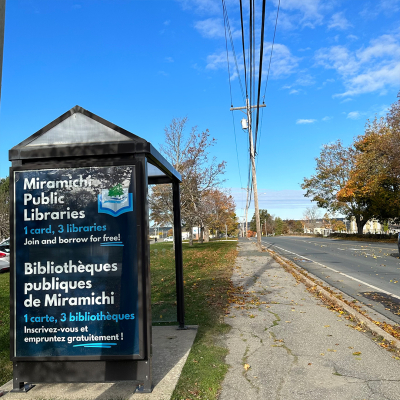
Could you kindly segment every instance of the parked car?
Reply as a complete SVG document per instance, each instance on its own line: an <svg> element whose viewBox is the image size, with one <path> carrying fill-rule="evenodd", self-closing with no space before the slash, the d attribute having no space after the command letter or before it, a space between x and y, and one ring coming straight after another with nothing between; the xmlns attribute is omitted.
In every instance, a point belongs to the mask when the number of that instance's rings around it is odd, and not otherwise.
<svg viewBox="0 0 400 400"><path fill-rule="evenodd" d="M163 242L168 241L166 242L173 241L173 236L169 236L163 240L165 241Z"/></svg>
<svg viewBox="0 0 400 400"><path fill-rule="evenodd" d="M2 251L9 254L10 252L10 240L9 238L0 243L0 251Z"/></svg>
<svg viewBox="0 0 400 400"><path fill-rule="evenodd" d="M5 272L10 270L10 241L11 240L7 239L6 240L0 243L0 272Z"/></svg>

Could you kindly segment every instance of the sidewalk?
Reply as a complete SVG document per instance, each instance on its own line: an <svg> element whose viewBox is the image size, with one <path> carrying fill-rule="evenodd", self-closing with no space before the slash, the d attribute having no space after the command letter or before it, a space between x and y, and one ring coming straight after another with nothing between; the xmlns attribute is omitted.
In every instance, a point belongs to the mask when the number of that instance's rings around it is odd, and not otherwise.
<svg viewBox="0 0 400 400"><path fill-rule="evenodd" d="M223 383L222 392L219 400L247 399L300 400L322 399L343 400L357 400L400 399L400 361L393 358L390 352L380 347L367 335L350 327L354 324L338 313L328 310L323 303L308 292L302 283L297 283L293 276L287 272L267 253L258 253L255 244L245 239L239 241L239 255L232 279L236 286L242 286L247 295L244 307L239 301L231 305L230 313L224 320L233 327L225 338L229 352L227 363L231 366Z"/></svg>
<svg viewBox="0 0 400 400"><path fill-rule="evenodd" d="M188 330L177 330L177 326L158 326L152 328L153 338L153 382L154 388L151 394L135 393L136 382L124 381L113 383L69 383L47 384L37 384L30 391L21 393L9 392L12 388L12 380L0 387L0 399L5 400L132 400L169 400L175 388L197 333L197 326L188 326ZM5 393L3 398L1 394Z"/></svg>

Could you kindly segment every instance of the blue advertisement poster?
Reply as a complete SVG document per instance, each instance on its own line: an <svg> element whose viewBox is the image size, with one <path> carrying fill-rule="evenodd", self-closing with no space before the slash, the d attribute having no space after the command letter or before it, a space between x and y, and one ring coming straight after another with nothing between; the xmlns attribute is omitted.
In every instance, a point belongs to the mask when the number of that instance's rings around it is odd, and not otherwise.
<svg viewBox="0 0 400 400"><path fill-rule="evenodd" d="M136 246L136 228L134 166L114 166L24 171L14 172L15 190L14 214L15 218L14 317L15 357L119 356L139 354L138 278Z"/></svg>

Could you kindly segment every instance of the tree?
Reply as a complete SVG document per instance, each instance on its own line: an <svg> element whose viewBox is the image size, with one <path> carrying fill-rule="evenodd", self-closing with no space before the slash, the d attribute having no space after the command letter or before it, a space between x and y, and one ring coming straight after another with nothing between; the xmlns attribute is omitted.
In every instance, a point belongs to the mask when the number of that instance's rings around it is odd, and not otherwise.
<svg viewBox="0 0 400 400"><path fill-rule="evenodd" d="M392 105L386 116L379 119L375 118L372 122L367 121L364 135L360 135L354 142L354 146L357 151L355 162L348 181L338 194L338 198L345 201L349 198L356 196L363 199L369 205L372 216L376 218L382 223L390 219L400 221L400 127L400 91L398 101Z"/></svg>
<svg viewBox="0 0 400 400"><path fill-rule="evenodd" d="M320 209L315 204L314 206L306 208L304 212L303 213L303 219L304 227L309 229L313 229L316 227L316 223L319 218L320 220Z"/></svg>
<svg viewBox="0 0 400 400"><path fill-rule="evenodd" d="M222 231L223 232L227 230L229 234L234 234L237 230L237 218L235 212L235 203L233 197L229 194L217 189L213 189L204 194L202 204L201 203L203 218L206 226L217 234Z"/></svg>
<svg viewBox="0 0 400 400"><path fill-rule="evenodd" d="M266 234L266 231L270 231L271 234L272 232L273 218L268 212L266 209L260 209L259 212L260 217L261 229L262 234ZM256 217L255 212L250 222L250 229L253 231L257 231L256 224Z"/></svg>
<svg viewBox="0 0 400 400"><path fill-rule="evenodd" d="M181 216L183 221L190 233L190 245L193 245L192 228L199 225L204 230L207 220L202 203L209 191L219 186L224 181L220 178L225 169L225 161L218 163L215 157L209 158L209 149L216 143L215 139L211 138L208 130L198 133L196 127L192 128L188 135L184 134L187 123L187 118L173 119L169 126L165 128L165 143L160 147L161 151L167 159L182 176L181 189ZM170 186L155 185L152 189L149 199L151 219L158 223L173 223L172 190Z"/></svg>
<svg viewBox="0 0 400 400"><path fill-rule="evenodd" d="M279 235L284 234L288 232L288 228L286 223L281 218L277 217L275 219L275 224L274 230L276 235Z"/></svg>
<svg viewBox="0 0 400 400"><path fill-rule="evenodd" d="M337 221L334 214L325 213L323 219L322 223L324 228L329 230L332 231L343 230L343 226L345 230L346 228L346 227L344 223L340 221Z"/></svg>
<svg viewBox="0 0 400 400"><path fill-rule="evenodd" d="M288 233L302 233L304 229L303 228L303 223L302 225L301 221L295 220L286 220L285 222L287 226L288 230Z"/></svg>
<svg viewBox="0 0 400 400"><path fill-rule="evenodd" d="M0 181L0 239L4 239L9 237L10 235L9 219L10 213L10 208L9 185L9 177L5 178L1 178Z"/></svg>
<svg viewBox="0 0 400 400"><path fill-rule="evenodd" d="M345 231L347 230L346 226L344 222L339 220L335 220L332 225L332 228L334 232L340 232Z"/></svg>
<svg viewBox="0 0 400 400"><path fill-rule="evenodd" d="M338 212L344 215L349 219L353 216L356 221L358 232L362 233L363 227L373 214L370 203L364 196L360 196L357 192L347 193L347 196L338 196L339 192L343 189L349 180L356 161L357 150L354 146L344 147L339 139L334 143L324 145L321 151L320 157L316 157L316 173L309 178L304 178L303 183L301 187L306 190L305 196L316 202L318 206L334 213Z"/></svg>

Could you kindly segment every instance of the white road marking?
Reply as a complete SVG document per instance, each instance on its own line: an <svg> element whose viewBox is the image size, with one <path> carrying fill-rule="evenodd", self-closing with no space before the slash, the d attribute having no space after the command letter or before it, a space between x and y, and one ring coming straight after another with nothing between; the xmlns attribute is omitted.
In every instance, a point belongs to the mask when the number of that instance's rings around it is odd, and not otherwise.
<svg viewBox="0 0 400 400"><path fill-rule="evenodd" d="M275 245L272 245L275 247L279 249L295 255L300 257L304 259L310 260L312 262L330 270L342 275L355 281L363 284L376 290L391 296L395 298L400 299L400 296L398 296L394 294L363 281L349 275L327 266L323 264L310 259L310 258L305 257L293 252L291 252Z"/></svg>

